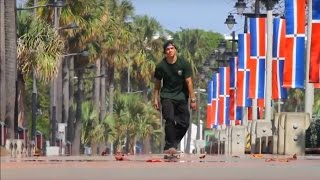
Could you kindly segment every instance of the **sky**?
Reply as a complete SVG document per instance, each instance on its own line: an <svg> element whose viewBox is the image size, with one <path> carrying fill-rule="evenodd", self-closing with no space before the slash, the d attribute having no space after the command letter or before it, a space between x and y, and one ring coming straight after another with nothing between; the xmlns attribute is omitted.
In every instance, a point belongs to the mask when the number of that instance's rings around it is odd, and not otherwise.
<svg viewBox="0 0 320 180"><path fill-rule="evenodd" d="M226 19L230 12L236 12L234 6L237 0L130 0L135 8L135 14L140 15L146 15L150 16L154 18L166 29L173 31L177 31L181 28L199 29L203 29L208 31L212 31L228 35L234 30L239 33L243 30L244 18L239 17L235 16L237 23L237 25L230 31L224 23Z"/></svg>

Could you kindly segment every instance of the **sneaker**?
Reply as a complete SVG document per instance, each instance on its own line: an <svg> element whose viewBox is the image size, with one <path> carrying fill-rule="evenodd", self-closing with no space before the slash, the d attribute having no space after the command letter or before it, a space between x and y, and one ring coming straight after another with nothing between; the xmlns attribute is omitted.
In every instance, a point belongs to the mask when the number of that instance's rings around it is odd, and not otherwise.
<svg viewBox="0 0 320 180"><path fill-rule="evenodd" d="M167 154L176 154L177 152L177 150L173 147L170 148L166 150L164 150L164 153Z"/></svg>

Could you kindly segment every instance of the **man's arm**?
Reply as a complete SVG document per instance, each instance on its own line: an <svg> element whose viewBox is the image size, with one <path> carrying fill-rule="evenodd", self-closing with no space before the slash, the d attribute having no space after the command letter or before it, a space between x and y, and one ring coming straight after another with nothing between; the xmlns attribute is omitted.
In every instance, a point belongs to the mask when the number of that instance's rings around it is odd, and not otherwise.
<svg viewBox="0 0 320 180"><path fill-rule="evenodd" d="M193 82L191 77L189 77L185 79L186 81L189 94L189 96L191 100L191 101L190 105L193 110L196 110L196 99L193 87Z"/></svg>
<svg viewBox="0 0 320 180"><path fill-rule="evenodd" d="M154 105L155 109L159 110L159 93L161 85L161 81L155 78L154 90L153 95L154 93Z"/></svg>

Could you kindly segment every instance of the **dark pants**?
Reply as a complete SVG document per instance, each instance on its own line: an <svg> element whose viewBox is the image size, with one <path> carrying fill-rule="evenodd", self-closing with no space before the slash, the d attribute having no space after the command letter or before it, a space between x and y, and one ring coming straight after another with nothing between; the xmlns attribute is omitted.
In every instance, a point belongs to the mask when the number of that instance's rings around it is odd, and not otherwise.
<svg viewBox="0 0 320 180"><path fill-rule="evenodd" d="M161 101L163 118L165 119L165 145L164 150L168 149L172 147L177 148L178 145L186 133L190 124L189 121L190 116L187 102L178 102L168 99L162 99Z"/></svg>

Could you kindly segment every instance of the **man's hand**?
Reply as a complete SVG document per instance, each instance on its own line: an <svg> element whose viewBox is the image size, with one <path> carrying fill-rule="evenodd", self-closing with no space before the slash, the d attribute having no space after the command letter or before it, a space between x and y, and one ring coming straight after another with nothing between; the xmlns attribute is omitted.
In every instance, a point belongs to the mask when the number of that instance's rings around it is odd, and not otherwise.
<svg viewBox="0 0 320 180"><path fill-rule="evenodd" d="M156 110L160 110L160 106L159 101L156 97L156 99L154 99L154 107Z"/></svg>
<svg viewBox="0 0 320 180"><path fill-rule="evenodd" d="M192 102L191 101L190 106L193 111L196 111L197 110L197 106L196 102Z"/></svg>

